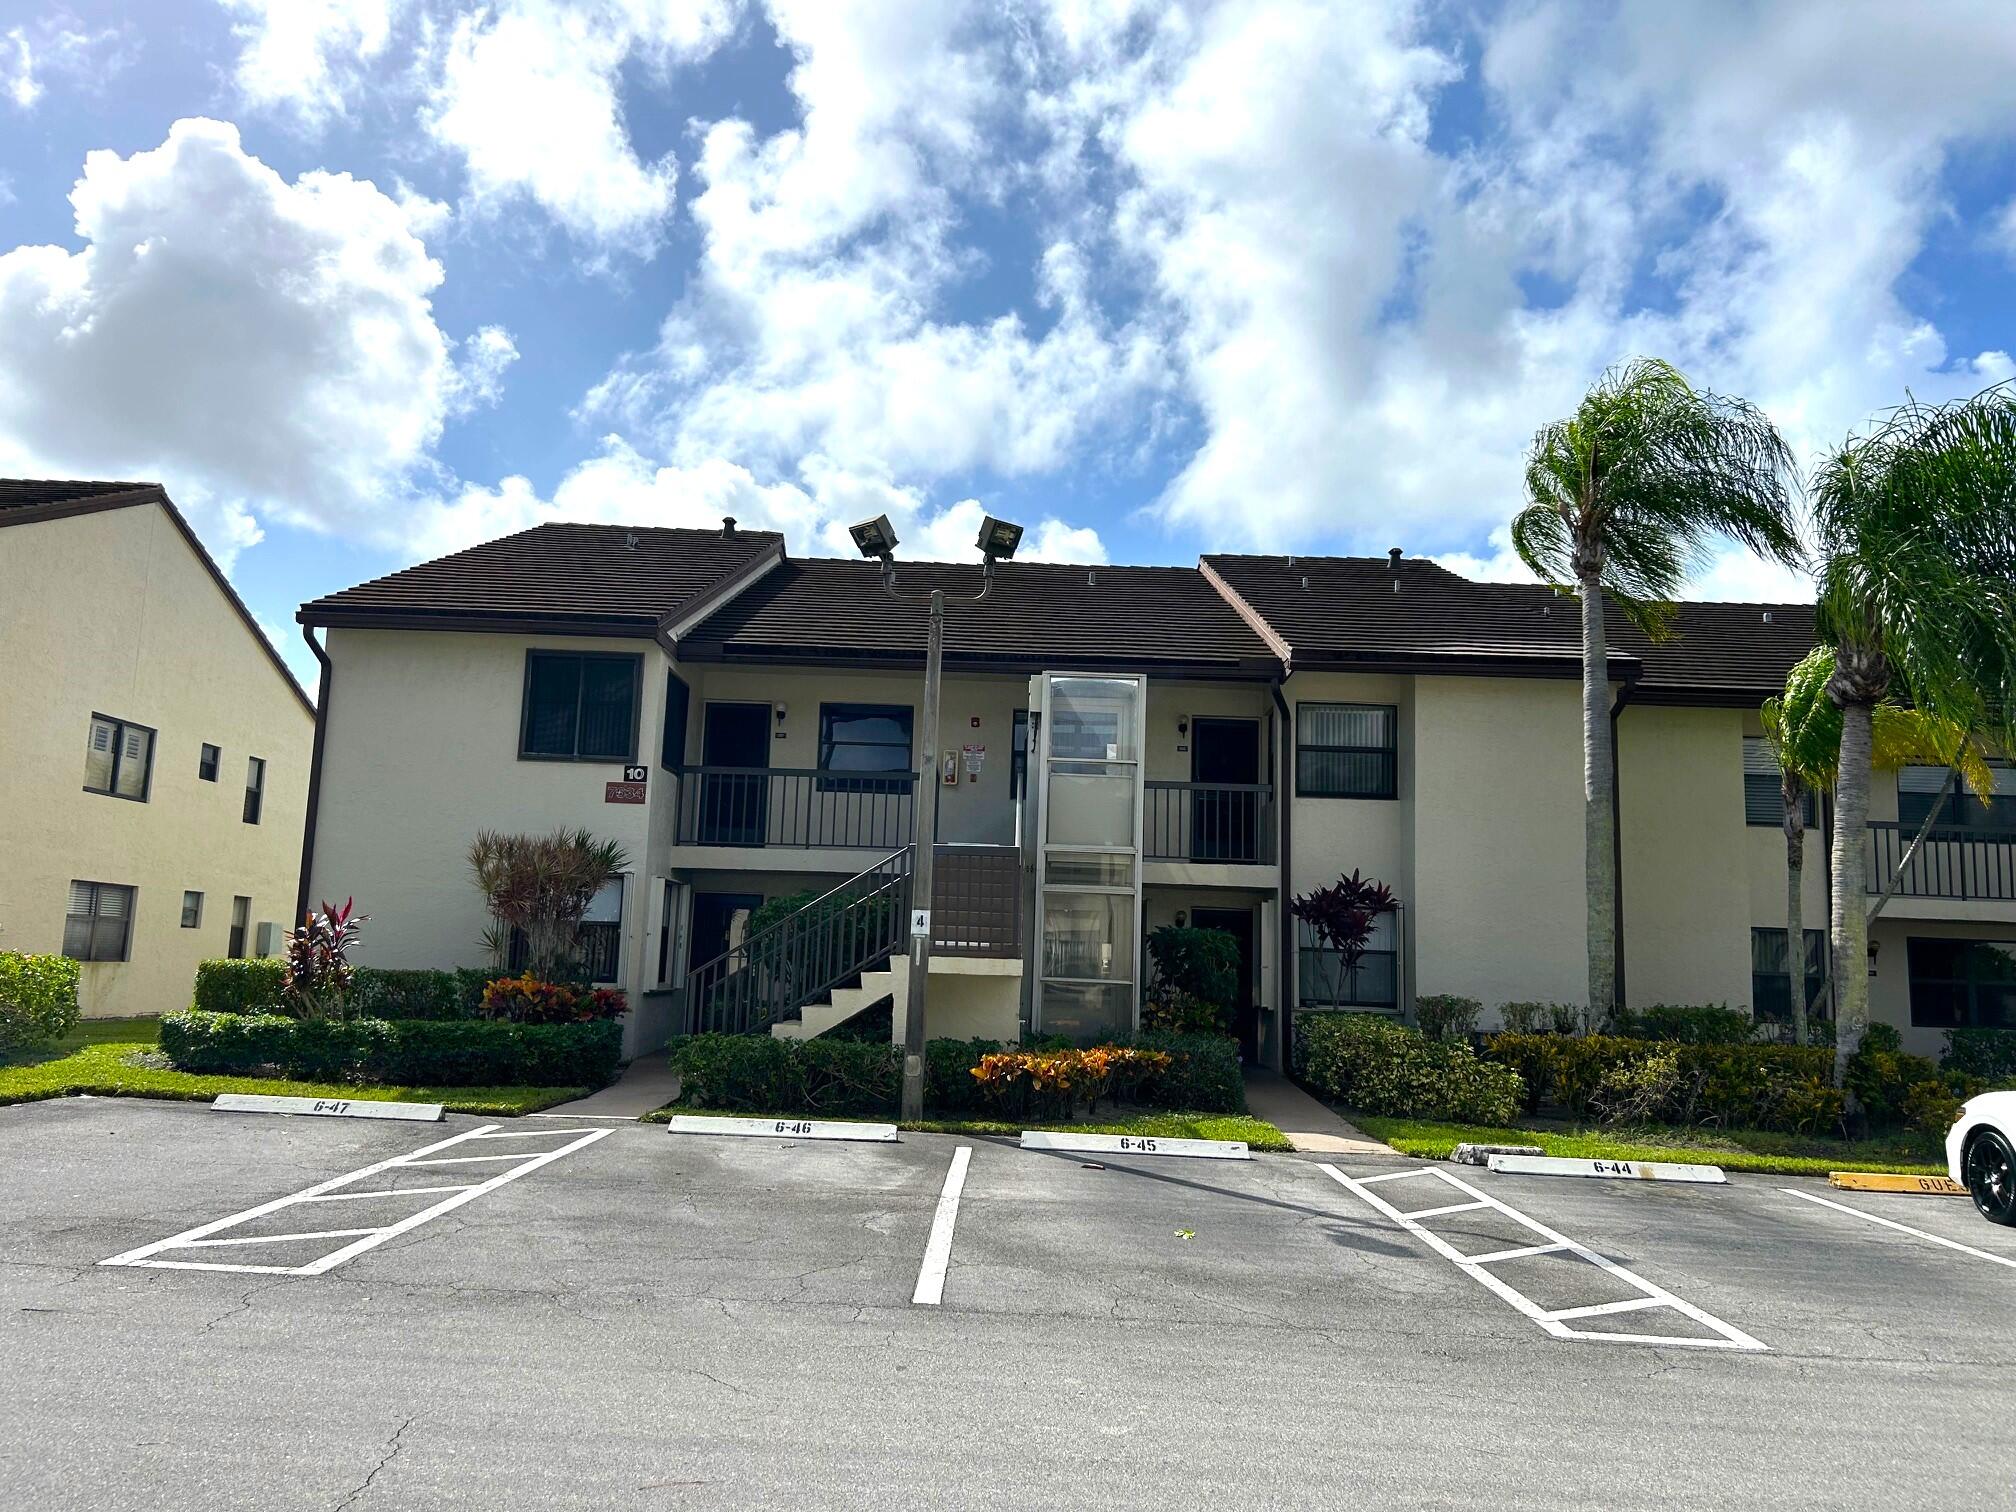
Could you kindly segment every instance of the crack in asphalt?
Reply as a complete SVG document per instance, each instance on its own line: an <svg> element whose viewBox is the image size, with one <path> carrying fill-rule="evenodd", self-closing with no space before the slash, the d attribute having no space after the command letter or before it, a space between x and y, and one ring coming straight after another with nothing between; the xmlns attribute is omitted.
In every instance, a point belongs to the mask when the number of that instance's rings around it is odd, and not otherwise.
<svg viewBox="0 0 2016 1512"><path fill-rule="evenodd" d="M417 1415L407 1417L386 1444L386 1451L362 1482L337 1503L332 1512L345 1512L369 1489L377 1477L400 1453L404 1434L417 1419Z"/></svg>

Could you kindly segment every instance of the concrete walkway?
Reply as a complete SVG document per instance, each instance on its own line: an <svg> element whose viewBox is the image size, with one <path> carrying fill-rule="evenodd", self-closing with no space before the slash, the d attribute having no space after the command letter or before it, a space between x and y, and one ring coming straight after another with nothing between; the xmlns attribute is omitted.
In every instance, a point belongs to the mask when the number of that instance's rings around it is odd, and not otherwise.
<svg viewBox="0 0 2016 1512"><path fill-rule="evenodd" d="M629 1062L614 1083L584 1098L558 1105L546 1111L553 1113L619 1118L636 1118L662 1107L676 1098L679 1091L679 1078L672 1070L665 1052L653 1052Z"/></svg>
<svg viewBox="0 0 2016 1512"><path fill-rule="evenodd" d="M1299 1152L1347 1155L1392 1155L1391 1147L1369 1138L1294 1083L1272 1071L1249 1067L1244 1074L1248 1110L1253 1116L1278 1126Z"/></svg>

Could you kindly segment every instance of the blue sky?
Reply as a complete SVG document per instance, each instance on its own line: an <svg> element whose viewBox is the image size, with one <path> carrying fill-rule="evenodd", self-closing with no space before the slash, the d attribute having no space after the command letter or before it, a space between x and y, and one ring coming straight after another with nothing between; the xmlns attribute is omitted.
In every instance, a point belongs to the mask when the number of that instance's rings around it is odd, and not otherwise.
<svg viewBox="0 0 2016 1512"><path fill-rule="evenodd" d="M888 511L915 555L965 555L982 509L1025 521L1033 555L1178 563L1207 550L1382 551L1393 543L1484 576L1522 576L1503 540L1527 439L1620 357L1650 352L1769 409L1803 458L1906 394L1943 399L2010 377L2016 341L2016 14L2005 4L1698 0L1684 7L1333 0L1010 0L976 6L835 0L164 0L130 5L0 0L0 473L159 478L299 666L293 610L304 598L546 518L708 525L724 514L786 531L795 552L840 550L847 521ZM1700 596L1791 597L1800 582L1732 551L1703 567Z"/></svg>

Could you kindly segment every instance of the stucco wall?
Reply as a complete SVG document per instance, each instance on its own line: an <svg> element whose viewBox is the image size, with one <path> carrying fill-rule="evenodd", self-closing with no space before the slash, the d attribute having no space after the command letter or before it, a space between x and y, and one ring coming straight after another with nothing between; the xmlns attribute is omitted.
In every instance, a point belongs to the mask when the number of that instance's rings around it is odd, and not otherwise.
<svg viewBox="0 0 2016 1512"><path fill-rule="evenodd" d="M256 947L259 922L292 923L313 726L312 718L161 506L149 504L0 529L0 857L0 949L60 953L72 878L137 887L128 961L81 964L80 996L87 1015L153 1014L187 1007L197 962L225 955L234 895L252 899L246 951ZM94 712L156 729L149 797L145 803L83 791L89 723ZM267 761L260 823L242 822L249 756ZM198 780L199 749L205 742L222 748L216 782ZM184 890L204 893L201 927L180 927Z"/></svg>

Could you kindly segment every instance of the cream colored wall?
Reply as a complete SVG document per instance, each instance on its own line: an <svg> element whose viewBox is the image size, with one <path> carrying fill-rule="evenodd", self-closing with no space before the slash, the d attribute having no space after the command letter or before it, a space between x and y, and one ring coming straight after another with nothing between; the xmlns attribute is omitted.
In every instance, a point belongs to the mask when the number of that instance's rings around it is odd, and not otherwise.
<svg viewBox="0 0 2016 1512"><path fill-rule="evenodd" d="M1719 1002L1748 1007L1750 995L1750 934L1755 894L1749 829L1743 821L1742 720L1740 711L1627 705L1617 724L1626 1003L1635 1008L1654 1004ZM1776 916L1783 927L1783 838L1773 829L1779 863Z"/></svg>
<svg viewBox="0 0 2016 1512"><path fill-rule="evenodd" d="M1262 783L1270 780L1267 770L1272 702L1265 685L1218 684L1150 679L1146 715L1146 780L1188 782L1192 775L1191 737L1178 729L1179 722L1195 717L1243 719L1258 722L1258 745Z"/></svg>
<svg viewBox="0 0 2016 1512"><path fill-rule="evenodd" d="M1580 686L1573 680L1425 676L1415 680L1412 738L1403 746L1403 769L1413 766L1414 887L1408 896L1416 993L1453 993L1478 998L1489 1016L1503 1001L1546 1000L1580 1003L1587 997Z"/></svg>
<svg viewBox="0 0 2016 1512"><path fill-rule="evenodd" d="M1293 824L1293 854L1287 890L1295 896L1333 882L1354 870L1387 883L1403 902L1411 902L1415 889L1414 810L1415 806L1414 707L1416 679L1398 676L1295 672L1282 688L1292 716L1300 703L1354 703L1395 705L1398 709L1398 798L1393 800L1296 797ZM1284 786L1291 795L1295 788L1294 735L1285 733Z"/></svg>
<svg viewBox="0 0 2016 1512"><path fill-rule="evenodd" d="M1784 929L1786 920L1786 851L1782 827L1741 824L1740 805L1740 746L1738 759L1740 849L1748 890L1748 922L1751 926ZM1807 830L1803 852L1802 891L1805 929L1826 929L1827 921L1828 836L1818 825ZM1761 737L1763 733L1760 717L1753 711L1740 713L1742 736ZM1884 791L1889 815L1895 817L1894 779L1878 773L1874 789Z"/></svg>
<svg viewBox="0 0 2016 1512"><path fill-rule="evenodd" d="M128 961L80 963L80 998L88 1016L127 1016L187 1007L197 962L226 954L233 896L252 899L246 950L253 950L260 921L288 927L294 908L313 719L165 512L152 504L0 528L0 918L0 949L60 953L71 879L137 887ZM156 729L149 800L143 803L82 791L90 716L96 712ZM267 760L261 823L241 819L250 756ZM205 894L200 928L179 927L184 890ZM222 748L217 782L197 778L201 744Z"/></svg>
<svg viewBox="0 0 2016 1512"><path fill-rule="evenodd" d="M1006 968L1019 967L1017 962L973 962L935 959L927 980L925 1017L927 1037L934 1039L982 1039L1011 1042L1019 1037L1022 979L1019 970L990 970L985 972L957 969L977 965ZM899 1042L905 1014L900 1003L892 1017L892 1036Z"/></svg>

